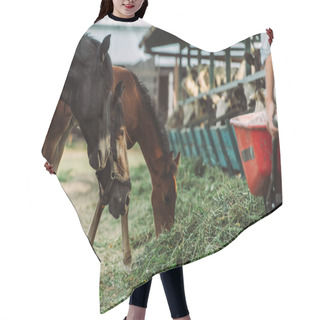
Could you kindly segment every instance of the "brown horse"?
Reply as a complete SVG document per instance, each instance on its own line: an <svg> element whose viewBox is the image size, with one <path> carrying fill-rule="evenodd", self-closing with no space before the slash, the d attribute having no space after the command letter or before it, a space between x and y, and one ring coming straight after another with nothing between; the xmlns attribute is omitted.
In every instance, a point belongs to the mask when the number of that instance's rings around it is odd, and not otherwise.
<svg viewBox="0 0 320 320"><path fill-rule="evenodd" d="M163 115L156 110L154 103L145 87L133 73L124 68L113 66L113 91L115 87L115 84L122 80L125 89L121 97L126 129L126 141L128 149L132 148L137 141L139 144L149 170L151 176L152 186L152 192L151 199L153 210L155 229L157 237L163 230L170 230L174 223L174 216L177 191L176 176L180 160L180 151L173 160L173 152L169 148L169 142L165 126L165 119ZM48 138L48 142L46 151L50 157L46 159L51 163L50 158L56 170L60 161L67 138L72 128L75 124L71 110L61 102L59 102L52 121L58 123L55 130ZM125 255L123 260L126 265L131 262L131 255L128 238L128 214L121 215L122 235Z"/></svg>
<svg viewBox="0 0 320 320"><path fill-rule="evenodd" d="M127 132L127 146L129 150L137 141L140 147L151 175L152 187L152 193L151 198L153 209L156 237L162 232L162 228L168 230L172 227L174 220L175 205L177 194L176 175L180 159L180 152L173 161L173 152L169 148L169 142L165 126L165 119L163 115L157 111L153 102L146 88L133 73L124 68L113 66L113 84L121 80L126 89L121 97Z"/></svg>

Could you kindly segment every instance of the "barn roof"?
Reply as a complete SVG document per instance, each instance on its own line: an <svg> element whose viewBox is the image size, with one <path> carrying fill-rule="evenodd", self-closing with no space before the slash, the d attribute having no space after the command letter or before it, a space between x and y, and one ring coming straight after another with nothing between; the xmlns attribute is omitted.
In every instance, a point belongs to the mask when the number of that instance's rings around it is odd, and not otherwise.
<svg viewBox="0 0 320 320"><path fill-rule="evenodd" d="M183 56L187 56L188 52L188 43L176 36L159 28L150 25L141 20L137 20L134 25L130 24L126 25L120 22L111 20L109 23L108 28L111 34L111 43L109 51L110 56L114 65L125 66L133 66L143 61L149 60L151 56L155 56L154 62L156 66L173 68L175 65L175 59L180 53L180 45ZM232 63L238 63L243 59L244 49L244 43L239 42L233 46L230 53L231 55ZM101 42L107 33L103 23L97 23L87 30L95 38ZM198 64L198 48L191 46L191 64ZM223 62L225 53L222 51L214 53L216 62ZM209 52L202 50L201 54L202 58L209 57ZM181 63L182 67L187 65L187 59L182 59Z"/></svg>
<svg viewBox="0 0 320 320"><path fill-rule="evenodd" d="M160 29L153 26L149 29L149 30L145 35L139 44L140 49L143 45L147 50L153 49L151 48L172 44L181 44L182 48L183 48L188 45L188 43L170 33L164 31Z"/></svg>
<svg viewBox="0 0 320 320"><path fill-rule="evenodd" d="M183 56L187 56L189 43L177 37L170 33L156 27L152 26L142 39L139 45L140 48L143 47L145 48L145 52L154 55L160 55L162 60L173 61L170 57L176 57L180 55L180 52ZM245 45L244 40L237 43L232 46L230 51L231 61L234 63L240 63L243 59L243 55L245 51ZM200 50L201 57L208 58L211 53L193 46L190 46L190 53L191 59L199 59L199 54L198 50ZM214 52L215 60L218 61L225 61L225 54L224 49L218 52ZM258 35L253 36L254 42L255 47L259 47L260 34L256 34ZM182 64L186 64L183 61Z"/></svg>

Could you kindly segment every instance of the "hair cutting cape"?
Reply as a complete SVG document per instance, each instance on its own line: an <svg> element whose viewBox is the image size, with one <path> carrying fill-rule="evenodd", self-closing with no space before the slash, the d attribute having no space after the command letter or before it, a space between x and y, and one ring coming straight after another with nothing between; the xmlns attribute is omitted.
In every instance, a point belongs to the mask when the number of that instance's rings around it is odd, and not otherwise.
<svg viewBox="0 0 320 320"><path fill-rule="evenodd" d="M267 74L267 63L272 38L266 33L255 34L218 52L204 51L173 35L152 25L140 18L122 19L109 14L88 29L79 42L42 149L42 154L50 164L77 213L84 232L88 236L97 205L110 178L109 156L112 149L114 164L121 167L119 131L113 123L111 110L117 105L114 96L118 97L123 111L129 168L123 169L130 175L131 189L123 193L121 182L117 182L120 192L112 194L113 208L106 202L91 246L101 263L100 280L100 312L104 313L128 298L136 287L140 286L156 274L200 259L219 251L232 241L246 228L272 212L282 204L279 134L273 138L267 129L266 93L273 89L274 112L271 116L275 127L278 120L275 101L274 87L268 87ZM129 207L124 202L130 195ZM114 89L121 81L121 89ZM112 134L116 137L112 146Z"/></svg>

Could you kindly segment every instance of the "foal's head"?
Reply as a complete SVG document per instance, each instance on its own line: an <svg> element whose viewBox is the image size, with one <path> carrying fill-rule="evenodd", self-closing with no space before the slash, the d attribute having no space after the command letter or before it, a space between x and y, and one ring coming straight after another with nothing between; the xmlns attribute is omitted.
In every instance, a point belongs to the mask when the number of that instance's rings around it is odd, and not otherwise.
<svg viewBox="0 0 320 320"><path fill-rule="evenodd" d="M106 167L96 173L100 183L101 183L104 190L105 190L113 170L115 179L113 181L108 197L104 198L109 205L109 212L116 218L125 213L129 204L131 187L129 167L127 155L126 130L122 106L121 102L121 98L124 88L122 85L122 80L117 85L114 92L110 110L110 116L111 124L110 122L111 142L111 158L107 163Z"/></svg>

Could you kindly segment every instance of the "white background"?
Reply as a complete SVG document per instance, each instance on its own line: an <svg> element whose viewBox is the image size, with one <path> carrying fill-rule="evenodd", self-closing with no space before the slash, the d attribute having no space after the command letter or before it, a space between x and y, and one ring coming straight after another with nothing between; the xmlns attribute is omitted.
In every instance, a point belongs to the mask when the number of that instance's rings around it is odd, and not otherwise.
<svg viewBox="0 0 320 320"><path fill-rule="evenodd" d="M192 320L253 320L320 319L319 300L319 221L319 155L319 33L318 10L315 5L316 1L270 1L149 0L150 4L145 15L145 20L205 50L218 51L271 27L274 32L272 55L276 82L283 183L283 206L269 216L247 229L231 244L219 252L183 267L186 297ZM99 283L100 265L83 232L76 212L56 177L45 170L41 149L77 45L81 37L98 15L100 0L86 0L24 1L1 2L1 139L1 210L0 319L67 320L99 319L122 320L127 313L128 300L103 315L99 314ZM146 318L152 320L171 319L160 277L155 275L152 282Z"/></svg>

